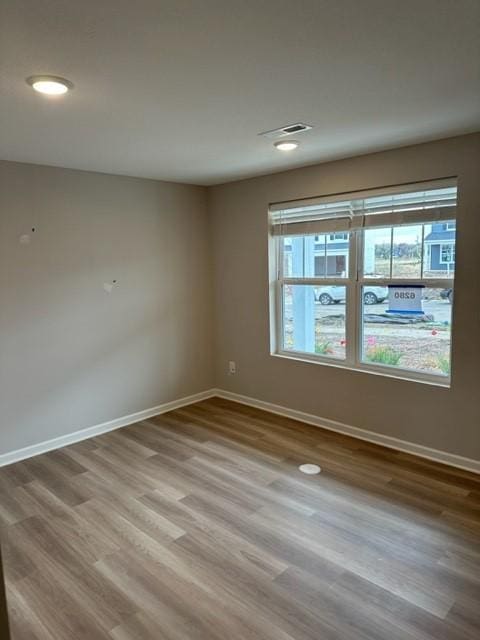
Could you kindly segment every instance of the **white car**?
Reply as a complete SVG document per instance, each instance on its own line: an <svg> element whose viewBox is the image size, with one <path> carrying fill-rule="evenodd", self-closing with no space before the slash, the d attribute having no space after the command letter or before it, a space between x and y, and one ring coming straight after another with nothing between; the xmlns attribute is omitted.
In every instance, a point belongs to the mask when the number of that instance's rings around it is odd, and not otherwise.
<svg viewBox="0 0 480 640"><path fill-rule="evenodd" d="M341 302L345 302L345 297L346 287L333 285L331 286L324 286L315 289L315 299L323 305L336 304ZM388 287L372 286L364 286L363 300L365 305L371 305L383 302L388 296Z"/></svg>

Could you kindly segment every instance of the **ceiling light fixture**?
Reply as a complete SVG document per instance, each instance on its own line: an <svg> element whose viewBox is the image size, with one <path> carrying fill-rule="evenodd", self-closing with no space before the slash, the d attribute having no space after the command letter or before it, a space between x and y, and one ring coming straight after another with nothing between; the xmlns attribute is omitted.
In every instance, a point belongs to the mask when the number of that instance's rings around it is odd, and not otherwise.
<svg viewBox="0 0 480 640"><path fill-rule="evenodd" d="M274 147L279 150L282 151L290 151L296 149L299 145L298 141L292 140L282 140L274 143Z"/></svg>
<svg viewBox="0 0 480 640"><path fill-rule="evenodd" d="M73 83L66 79L61 77L46 75L38 75L36 76L32 76L26 79L26 82L36 91L46 95L55 96L64 94L73 88Z"/></svg>

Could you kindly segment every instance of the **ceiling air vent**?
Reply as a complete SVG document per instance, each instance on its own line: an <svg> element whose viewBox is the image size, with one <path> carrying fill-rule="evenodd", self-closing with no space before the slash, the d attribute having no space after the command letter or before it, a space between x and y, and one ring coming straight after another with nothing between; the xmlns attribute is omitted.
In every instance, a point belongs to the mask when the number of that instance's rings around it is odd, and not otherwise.
<svg viewBox="0 0 480 640"><path fill-rule="evenodd" d="M276 129L262 132L258 135L273 139L284 137L289 135L302 133L307 130L312 129L312 126L307 124L301 123L295 123Z"/></svg>

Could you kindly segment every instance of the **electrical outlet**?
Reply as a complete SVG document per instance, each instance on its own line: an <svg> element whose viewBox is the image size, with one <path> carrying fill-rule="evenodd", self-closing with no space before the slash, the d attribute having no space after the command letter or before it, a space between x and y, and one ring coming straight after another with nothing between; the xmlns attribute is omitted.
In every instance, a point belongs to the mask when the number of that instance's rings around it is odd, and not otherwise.
<svg viewBox="0 0 480 640"><path fill-rule="evenodd" d="M234 361L229 361L229 365L228 370L229 375L232 375L236 374L236 362Z"/></svg>

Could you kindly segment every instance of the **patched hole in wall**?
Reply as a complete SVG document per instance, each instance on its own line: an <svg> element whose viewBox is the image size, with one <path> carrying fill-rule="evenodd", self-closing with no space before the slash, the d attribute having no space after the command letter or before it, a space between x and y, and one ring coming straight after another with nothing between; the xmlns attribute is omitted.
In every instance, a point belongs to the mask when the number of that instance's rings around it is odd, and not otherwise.
<svg viewBox="0 0 480 640"><path fill-rule="evenodd" d="M104 292L111 293L113 289L117 284L118 281L115 279L109 282L104 282L103 285Z"/></svg>
<svg viewBox="0 0 480 640"><path fill-rule="evenodd" d="M31 227L31 232L20 235L19 240L19 244L23 245L27 245L30 244L32 239L30 233L34 233L35 233L36 229L35 227Z"/></svg>

